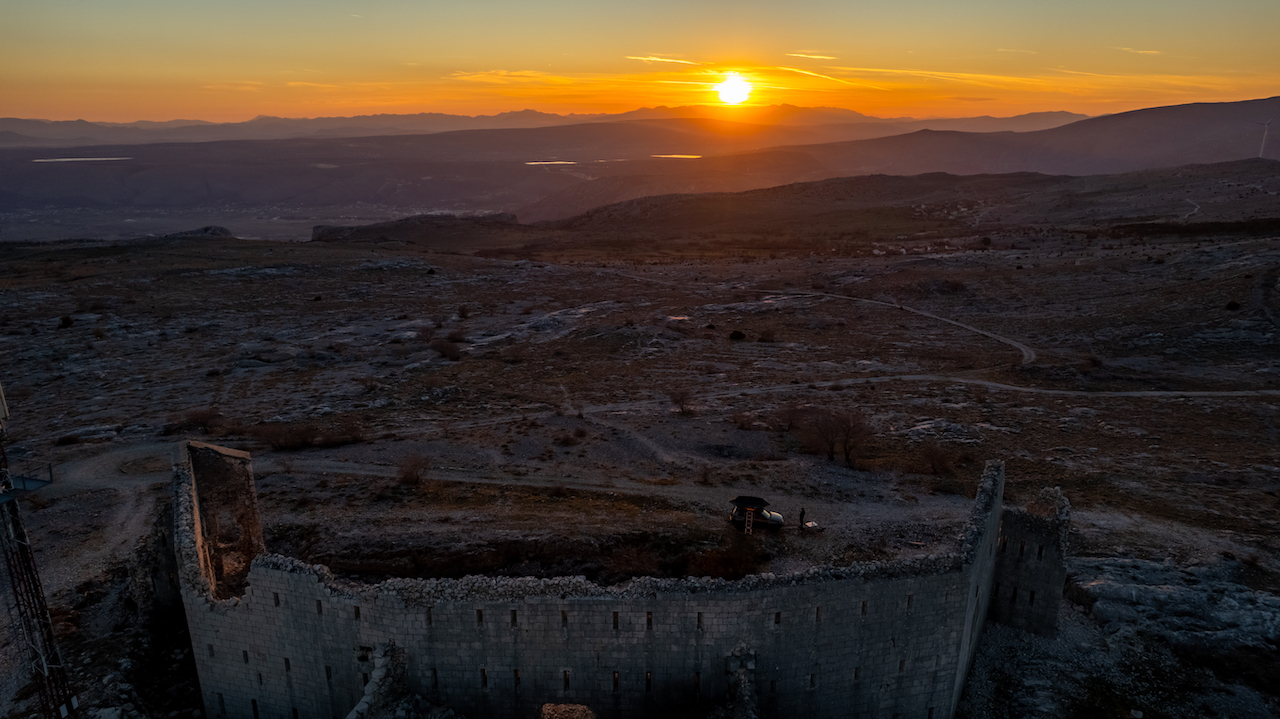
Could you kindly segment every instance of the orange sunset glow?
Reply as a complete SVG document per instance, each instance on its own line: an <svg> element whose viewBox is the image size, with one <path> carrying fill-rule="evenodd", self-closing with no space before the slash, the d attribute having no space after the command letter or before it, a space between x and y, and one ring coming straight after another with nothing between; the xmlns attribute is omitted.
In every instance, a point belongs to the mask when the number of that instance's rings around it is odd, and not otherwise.
<svg viewBox="0 0 1280 719"><path fill-rule="evenodd" d="M293 117L428 112L487 114L527 108L556 113L599 113L662 105L719 104L742 107L783 104L847 108L882 117L1003 115L1052 110L1099 114L1164 104L1234 100L1275 95L1280 77L1271 29L1280 26L1280 4L1238 0L1215 3L1084 2L1043 6L987 0L960 5L935 1L855 7L827 2L741 7L727 3L582 4L565 0L528 6L500 1L444 6L393 0L348 4L329 2L303 8L287 3L160 4L135 0L107 4L73 0L9 3L0 33L0 116L105 121L166 120L178 118L239 122L261 114ZM727 102L721 89L728 74L750 79L750 95Z"/></svg>

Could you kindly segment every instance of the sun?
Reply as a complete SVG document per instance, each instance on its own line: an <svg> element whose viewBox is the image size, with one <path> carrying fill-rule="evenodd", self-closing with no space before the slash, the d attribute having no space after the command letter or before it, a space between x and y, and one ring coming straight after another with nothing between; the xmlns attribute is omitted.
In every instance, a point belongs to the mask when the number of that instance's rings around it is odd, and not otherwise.
<svg viewBox="0 0 1280 719"><path fill-rule="evenodd" d="M735 72L730 72L722 82L714 87L717 92L722 103L730 105L740 104L748 99L752 91L752 85Z"/></svg>

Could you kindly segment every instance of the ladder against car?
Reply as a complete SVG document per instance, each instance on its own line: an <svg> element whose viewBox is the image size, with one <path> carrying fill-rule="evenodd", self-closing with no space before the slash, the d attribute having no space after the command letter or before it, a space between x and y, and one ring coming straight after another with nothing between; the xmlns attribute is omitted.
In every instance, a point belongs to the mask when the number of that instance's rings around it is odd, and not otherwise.
<svg viewBox="0 0 1280 719"><path fill-rule="evenodd" d="M754 509L748 509L745 514L744 531L747 536L752 534L753 525Z"/></svg>

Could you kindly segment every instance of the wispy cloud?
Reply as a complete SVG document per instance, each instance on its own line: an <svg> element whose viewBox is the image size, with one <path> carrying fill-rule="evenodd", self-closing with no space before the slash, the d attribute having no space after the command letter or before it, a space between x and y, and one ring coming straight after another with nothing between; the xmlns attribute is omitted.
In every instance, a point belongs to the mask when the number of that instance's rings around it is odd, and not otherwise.
<svg viewBox="0 0 1280 719"><path fill-rule="evenodd" d="M560 77L537 71L525 70L521 71L492 70L477 72L452 72L451 78L464 81L497 84L514 84L545 83L556 84L573 82L573 78Z"/></svg>
<svg viewBox="0 0 1280 719"><path fill-rule="evenodd" d="M1220 89L1223 84L1223 78L1215 76L1173 75L1160 74L1138 75L1104 74L1056 68L1054 72L1070 75L1092 78L1097 87L1113 86L1118 87L1142 87L1147 88L1158 87L1183 90L1189 89L1204 90Z"/></svg>
<svg viewBox="0 0 1280 719"><path fill-rule="evenodd" d="M963 73L906 69L864 68L858 67L834 67L830 69L853 73L915 77L989 87L1003 87L1032 85L1039 86L1049 84L1048 80L1042 78L1007 76L972 73Z"/></svg>
<svg viewBox="0 0 1280 719"><path fill-rule="evenodd" d="M1162 51L1156 50L1145 50L1126 47L1116 47L1115 49L1134 54L1151 55L1157 55L1162 54Z"/></svg>
<svg viewBox="0 0 1280 719"><path fill-rule="evenodd" d="M648 63L653 62L669 63L698 66L702 63L680 59L659 57L657 56L626 56L625 59L636 60Z"/></svg>
<svg viewBox="0 0 1280 719"><path fill-rule="evenodd" d="M884 87L879 87L863 82L854 82L844 79L820 73L810 73L809 70L802 70L798 68L777 68L790 73L798 73L812 77L827 79L830 81L845 84L850 84L855 87L868 87L874 90L884 90Z"/></svg>
<svg viewBox="0 0 1280 719"><path fill-rule="evenodd" d="M801 58L824 60L835 60L840 58L831 56L801 53L786 53L785 56Z"/></svg>
<svg viewBox="0 0 1280 719"><path fill-rule="evenodd" d="M303 87L327 89L334 89L340 87L337 85L316 83L300 81L291 81L284 84L288 87Z"/></svg>
<svg viewBox="0 0 1280 719"><path fill-rule="evenodd" d="M1035 51L1020 49L997 48L997 52L1003 53L1007 53L1024 54L1034 55L1039 54Z"/></svg>

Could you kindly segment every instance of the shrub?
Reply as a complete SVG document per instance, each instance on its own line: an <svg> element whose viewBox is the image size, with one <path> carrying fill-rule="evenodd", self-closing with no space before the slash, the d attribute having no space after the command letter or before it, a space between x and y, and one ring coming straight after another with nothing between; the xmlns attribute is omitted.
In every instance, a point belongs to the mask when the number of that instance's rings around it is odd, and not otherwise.
<svg viewBox="0 0 1280 719"><path fill-rule="evenodd" d="M734 330L730 333L729 338L732 341L740 341L746 339L745 333L739 330Z"/></svg>
<svg viewBox="0 0 1280 719"><path fill-rule="evenodd" d="M958 478L947 476L934 476L925 481L924 488L932 494L963 496L970 497L975 493L966 482Z"/></svg>
<svg viewBox="0 0 1280 719"><path fill-rule="evenodd" d="M759 570L760 566L770 557L761 547L743 534L734 534L729 546L701 552L690 558L687 572L691 576L707 576L735 580L740 579Z"/></svg>
<svg viewBox="0 0 1280 719"><path fill-rule="evenodd" d="M654 551L646 547L638 546L627 546L614 551L607 560L611 570L622 577L657 576L661 574L660 559Z"/></svg>
<svg viewBox="0 0 1280 719"><path fill-rule="evenodd" d="M692 388L686 387L677 387L669 390L667 395L672 404L676 407L681 414L690 414L690 405L696 397L696 393Z"/></svg>
<svg viewBox="0 0 1280 719"><path fill-rule="evenodd" d="M854 458L872 435L870 428L862 414L856 411L846 412L839 412L826 409L811 409L805 413L793 424L804 446L811 451L827 454L828 461L834 461L837 453L841 454L848 465L852 466Z"/></svg>
<svg viewBox="0 0 1280 719"><path fill-rule="evenodd" d="M371 375L363 375L365 376L355 377L353 381L364 389L366 393L374 391L382 386L380 381L375 377Z"/></svg>
<svg viewBox="0 0 1280 719"><path fill-rule="evenodd" d="M451 342L462 342L466 340L466 338L464 330L460 328L455 328L448 333L447 340Z"/></svg>
<svg viewBox="0 0 1280 719"><path fill-rule="evenodd" d="M400 462L397 477L400 484L408 486L416 486L420 485L431 465L430 459L426 456L414 454L406 457Z"/></svg>
<svg viewBox="0 0 1280 719"><path fill-rule="evenodd" d="M38 493L31 493L21 497L35 510L41 510L47 508L51 502L48 498Z"/></svg>
<svg viewBox="0 0 1280 719"><path fill-rule="evenodd" d="M63 315L60 319L59 323L58 328L61 329L69 328L73 326L73 318L69 315Z"/></svg>
<svg viewBox="0 0 1280 719"><path fill-rule="evenodd" d="M318 428L309 424L285 423L278 423L255 426L250 433L276 450L283 451L294 451L306 448L312 445L314 440L319 433Z"/></svg>
<svg viewBox="0 0 1280 719"><path fill-rule="evenodd" d="M266 443L275 450L286 451L294 451L312 447L329 448L364 442L367 438L366 430L357 422L349 419L331 430L326 430L312 423L281 423L260 425L242 430Z"/></svg>
<svg viewBox="0 0 1280 719"><path fill-rule="evenodd" d="M220 412L212 408L202 408L191 410L182 415L172 416L162 429L162 435L166 436L176 434L190 432L198 430L207 434L211 433L227 424Z"/></svg>
<svg viewBox="0 0 1280 719"><path fill-rule="evenodd" d="M704 464L699 466L696 482L701 485L709 486L713 485L714 470L711 465Z"/></svg>
<svg viewBox="0 0 1280 719"><path fill-rule="evenodd" d="M451 361L459 361L461 358L461 352L459 346L451 341L439 339L434 339L428 346L442 357Z"/></svg>
<svg viewBox="0 0 1280 719"><path fill-rule="evenodd" d="M926 443L920 449L920 455L926 465L928 473L937 476L944 476L951 477L955 474L950 453L935 443Z"/></svg>
<svg viewBox="0 0 1280 719"><path fill-rule="evenodd" d="M797 424L804 418L806 411L803 407L796 406L780 408L771 413L768 420L769 428L774 431L783 432L789 432L796 428ZM816 389L816 385L810 385L809 389Z"/></svg>
<svg viewBox="0 0 1280 719"><path fill-rule="evenodd" d="M761 331L758 337L758 342L772 343L776 341L776 333L771 329Z"/></svg>
<svg viewBox="0 0 1280 719"><path fill-rule="evenodd" d="M185 420L192 425L206 432L216 425L222 423L222 416L220 412L213 408L194 409L186 413Z"/></svg>
<svg viewBox="0 0 1280 719"><path fill-rule="evenodd" d="M1102 367L1104 363L1102 359L1091 353L1086 353L1081 356L1077 368L1083 375Z"/></svg>
<svg viewBox="0 0 1280 719"><path fill-rule="evenodd" d="M331 430L318 432L312 442L315 447L328 448L363 443L368 438L364 427L354 420L348 420Z"/></svg>

